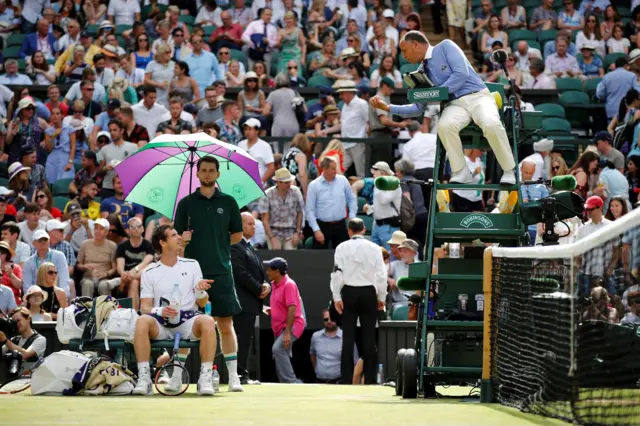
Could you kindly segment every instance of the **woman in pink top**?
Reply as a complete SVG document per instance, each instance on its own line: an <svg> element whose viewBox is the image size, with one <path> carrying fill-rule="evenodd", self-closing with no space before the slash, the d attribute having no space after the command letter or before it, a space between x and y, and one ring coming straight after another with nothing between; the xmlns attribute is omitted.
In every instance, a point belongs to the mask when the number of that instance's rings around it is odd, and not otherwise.
<svg viewBox="0 0 640 426"><path fill-rule="evenodd" d="M272 351L276 366L276 373L281 383L302 383L295 375L290 359L294 342L299 339L304 330L306 323L303 313L302 302L297 285L286 273L288 266L285 259L278 257L265 262L266 273L271 281L272 288L270 312L275 341L272 347Z"/></svg>

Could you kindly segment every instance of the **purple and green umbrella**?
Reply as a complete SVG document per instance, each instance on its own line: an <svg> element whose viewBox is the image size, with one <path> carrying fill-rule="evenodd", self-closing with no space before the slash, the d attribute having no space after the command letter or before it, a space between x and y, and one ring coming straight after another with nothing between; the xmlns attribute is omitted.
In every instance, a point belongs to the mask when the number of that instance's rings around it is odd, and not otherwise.
<svg viewBox="0 0 640 426"><path fill-rule="evenodd" d="M162 135L155 138L149 143L114 168L121 180L126 200L145 206L172 219L179 201L201 185L197 176L197 162L201 157L210 156L217 158L220 163L220 175L216 186L224 193L233 196L241 208L264 195L257 161L242 149L230 144L222 142L204 133L187 135Z"/></svg>

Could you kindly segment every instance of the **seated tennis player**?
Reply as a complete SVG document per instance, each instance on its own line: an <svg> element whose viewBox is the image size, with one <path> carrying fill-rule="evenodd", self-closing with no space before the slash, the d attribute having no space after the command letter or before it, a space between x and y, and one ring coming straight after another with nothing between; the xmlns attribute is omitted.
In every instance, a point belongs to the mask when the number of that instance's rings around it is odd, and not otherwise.
<svg viewBox="0 0 640 426"><path fill-rule="evenodd" d="M207 315L199 315L197 308L206 306L208 298L206 291L213 281L203 279L201 269L197 261L178 257L182 244L181 237L171 225L161 225L154 231L152 238L152 243L155 250L161 254L160 260L147 268L141 275L141 315L137 322L134 345L138 368L138 382L133 391L133 395L153 395L153 381L150 375L149 359L150 355L150 340L172 340L179 331L182 340L200 340L200 356L202 361L199 379L197 385L198 395L214 395L212 369L216 346L215 320ZM170 378L169 386L178 388L182 385L180 375Z"/></svg>

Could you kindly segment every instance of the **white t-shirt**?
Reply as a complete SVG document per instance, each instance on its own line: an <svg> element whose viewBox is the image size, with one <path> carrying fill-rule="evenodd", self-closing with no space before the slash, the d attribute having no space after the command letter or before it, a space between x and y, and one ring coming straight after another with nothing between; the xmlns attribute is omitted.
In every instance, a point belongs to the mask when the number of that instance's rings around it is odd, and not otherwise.
<svg viewBox="0 0 640 426"><path fill-rule="evenodd" d="M136 152L138 148L137 145L130 142L124 141L122 144L118 145L114 143L110 143L104 146L98 151L97 156L98 161L105 161L105 166L109 164L112 160L122 161L124 160ZM103 188L109 189L113 189L113 179L116 174L115 170L111 170L107 172L103 181Z"/></svg>
<svg viewBox="0 0 640 426"><path fill-rule="evenodd" d="M410 141L405 144L403 150L403 157L413 163L416 170L428 168L433 168L435 164L435 157L437 145L437 135L433 134L427 134L416 131Z"/></svg>
<svg viewBox="0 0 640 426"><path fill-rule="evenodd" d="M625 53L625 48L630 48L630 41L626 38L623 37L622 39L618 40L611 38L607 41L607 45L609 54L614 53Z"/></svg>
<svg viewBox="0 0 640 426"><path fill-rule="evenodd" d="M473 175L473 184L480 184L484 183L485 178L484 171L484 165L479 156L475 161L471 161L469 157L465 156L466 163L469 170ZM472 202L476 202L482 200L482 191L478 190L455 190L454 192L459 196L464 198ZM482 168L479 174L473 174L477 167Z"/></svg>
<svg viewBox="0 0 640 426"><path fill-rule="evenodd" d="M20 337L18 342L18 346L27 350L28 351L34 350L37 357L40 358L44 356L46 350L46 346L47 342L45 337L40 334L35 339L27 349L23 346L26 342L28 338ZM23 362L22 367L24 369L29 369L36 362ZM8 352L8 348L5 344L2 348L2 355L6 354Z"/></svg>
<svg viewBox="0 0 640 426"><path fill-rule="evenodd" d="M195 290L194 289L199 281L203 279L201 269L197 261L178 257L177 263L173 266L167 266L160 261L152 264L142 273L141 282L141 299L149 298L153 298L153 306L156 307L168 306L173 289L175 284L178 282L181 296L180 301L180 310L197 310Z"/></svg>
<svg viewBox="0 0 640 426"><path fill-rule="evenodd" d="M239 142L238 147L247 151L258 163L259 171L261 178L265 174L268 164L274 163L274 158L272 149L270 145L266 142L260 139L250 148L248 146L248 140L246 139Z"/></svg>
<svg viewBox="0 0 640 426"><path fill-rule="evenodd" d="M107 16L113 16L116 25L132 25L135 21L135 13L141 13L140 3L136 0L110 0L108 8Z"/></svg>
<svg viewBox="0 0 640 426"><path fill-rule="evenodd" d="M597 224L593 223L591 219L587 222L577 230L576 237L577 240L583 239L587 237L597 231L604 226L612 222L604 217L601 223Z"/></svg>
<svg viewBox="0 0 640 426"><path fill-rule="evenodd" d="M28 244L21 241L16 241L16 247L15 252L14 261L18 263L24 263L31 255L31 249Z"/></svg>
<svg viewBox="0 0 640 426"><path fill-rule="evenodd" d="M168 111L165 107L157 103L154 104L150 110L144 104L142 100L138 104L132 106L135 122L140 125L146 128L148 132L152 137L156 134L156 130L159 123L163 121Z"/></svg>
<svg viewBox="0 0 640 426"><path fill-rule="evenodd" d="M20 240L29 245L29 247L34 248L33 243L33 234L38 230L45 230L46 226L46 222L40 221L38 222L38 226L33 230L29 229L27 225L27 221L24 221L17 224L20 230Z"/></svg>

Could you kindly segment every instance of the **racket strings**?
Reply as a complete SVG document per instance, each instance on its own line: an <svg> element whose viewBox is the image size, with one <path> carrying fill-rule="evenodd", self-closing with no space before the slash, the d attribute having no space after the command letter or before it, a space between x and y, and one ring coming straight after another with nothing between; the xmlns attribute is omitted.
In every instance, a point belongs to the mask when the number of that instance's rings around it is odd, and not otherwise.
<svg viewBox="0 0 640 426"><path fill-rule="evenodd" d="M177 362L164 365L156 374L155 386L157 391L161 394L167 396L175 396L180 395L186 391L189 386L190 378L188 371L184 366Z"/></svg>

